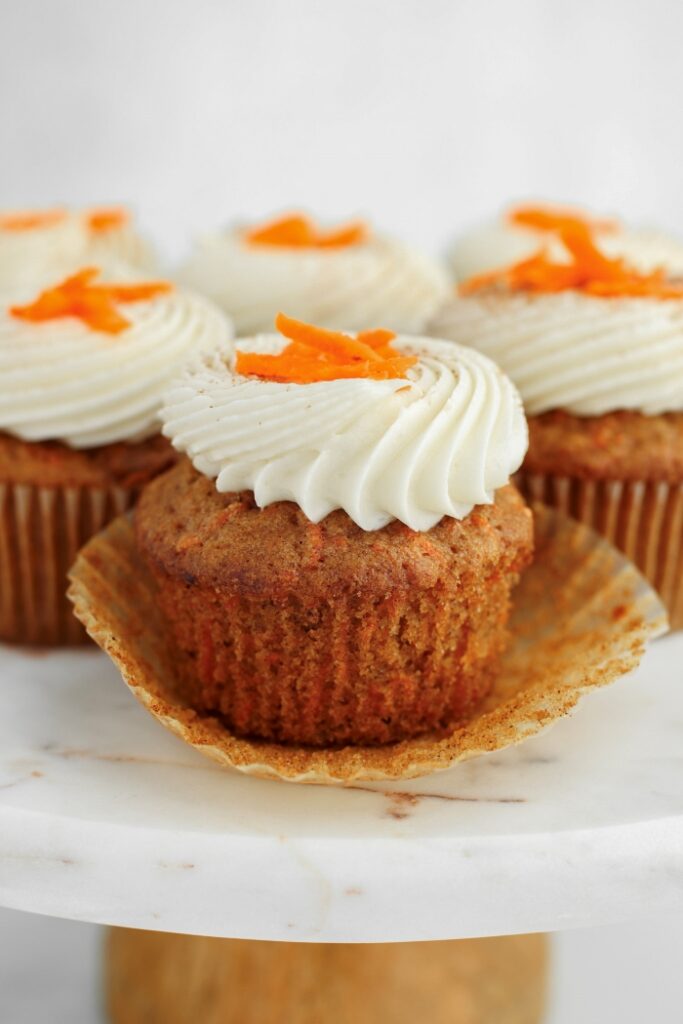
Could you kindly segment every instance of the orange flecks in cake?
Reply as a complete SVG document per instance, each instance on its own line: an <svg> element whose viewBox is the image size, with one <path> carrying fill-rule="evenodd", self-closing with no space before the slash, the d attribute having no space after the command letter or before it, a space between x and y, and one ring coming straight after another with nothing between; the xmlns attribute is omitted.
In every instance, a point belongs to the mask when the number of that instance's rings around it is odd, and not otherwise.
<svg viewBox="0 0 683 1024"><path fill-rule="evenodd" d="M235 369L237 373L276 381L302 384L346 378L396 379L405 378L407 370L417 362L416 357L402 355L390 345L395 336L393 332L381 329L361 332L354 337L301 322L279 313L276 319L276 328L291 343L276 355L237 351Z"/></svg>
<svg viewBox="0 0 683 1024"><path fill-rule="evenodd" d="M571 218L554 230L567 252L568 258L565 262L553 261L544 248L530 257L509 266L477 275L463 282L459 287L460 293L467 295L492 286L501 286L513 291L523 291L535 293L553 293L571 290L602 298L638 297L662 300L683 298L683 284L669 280L663 267L644 274L629 266L623 258L612 258L605 255L596 244L591 226Z"/></svg>
<svg viewBox="0 0 683 1024"><path fill-rule="evenodd" d="M329 230L323 230L310 218L303 214L289 214L248 230L244 236L245 241L252 245L258 245L300 248L341 248L363 243L369 236L369 229L363 221L357 221Z"/></svg>
<svg viewBox="0 0 683 1024"><path fill-rule="evenodd" d="M123 207L104 207L90 210L87 214L87 221L89 229L94 233L104 233L121 227L128 223L130 216L129 212Z"/></svg>
<svg viewBox="0 0 683 1024"><path fill-rule="evenodd" d="M171 291L173 287L169 282L160 281L125 284L94 283L101 271L95 267L87 267L56 285L41 292L34 301L26 305L9 307L12 316L31 322L41 322L68 317L77 317L93 330L116 335L127 329L131 324L117 309L115 305L148 300Z"/></svg>
<svg viewBox="0 0 683 1024"><path fill-rule="evenodd" d="M581 213L573 209L558 206L523 205L514 208L507 213L507 218L509 222L515 225L529 228L541 232L559 232L576 227L584 227L594 231L615 231L618 227L618 223L613 219L595 217L589 214Z"/></svg>
<svg viewBox="0 0 683 1024"><path fill-rule="evenodd" d="M51 227L64 220L66 216L66 211L62 209L52 209L39 211L25 211L12 213L0 214L0 230L22 232Z"/></svg>

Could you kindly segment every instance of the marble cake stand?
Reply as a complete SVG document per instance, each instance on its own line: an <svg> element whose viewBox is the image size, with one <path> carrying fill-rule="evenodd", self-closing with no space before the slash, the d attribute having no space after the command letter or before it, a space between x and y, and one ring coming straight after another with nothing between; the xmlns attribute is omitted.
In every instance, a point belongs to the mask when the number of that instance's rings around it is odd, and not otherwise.
<svg viewBox="0 0 683 1024"><path fill-rule="evenodd" d="M112 942L112 1010L115 1021L186 1021L179 993L206 1000L202 1022L319 1022L351 1020L343 999L359 999L352 1019L402 1021L401 1009L373 1003L379 990L401 991L402 978L422 992L404 993L405 1019L442 1020L425 995L458 984L460 1010L444 1010L443 1021L537 1021L540 950L537 939L442 944L414 949L409 971L386 946L350 948L347 944L507 936L612 922L683 905L683 633L654 643L637 672L584 700L576 714L518 748L472 761L443 774L409 782L335 789L297 786L242 777L216 767L166 732L139 707L104 656L93 650L39 654L0 646L0 905L156 933L115 931ZM508 973L477 1017L462 997L463 986L481 991L505 961ZM333 1008L282 1012L282 1005L311 1006L312 991L336 991ZM314 944L288 947L285 971L282 945L226 943L167 934ZM206 1008L235 997L240 984L247 985L237 1014ZM269 1017L257 1001L265 992L281 1008ZM312 984L324 972L325 986Z"/></svg>

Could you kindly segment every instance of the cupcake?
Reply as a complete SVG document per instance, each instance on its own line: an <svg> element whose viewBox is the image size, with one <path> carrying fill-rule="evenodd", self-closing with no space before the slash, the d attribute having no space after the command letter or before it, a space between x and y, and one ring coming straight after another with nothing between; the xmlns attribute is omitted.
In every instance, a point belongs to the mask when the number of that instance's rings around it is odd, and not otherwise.
<svg viewBox="0 0 683 1024"><path fill-rule="evenodd" d="M107 266L126 265L143 272L154 271L159 264L152 245L139 233L129 210L121 205L114 207L96 207L85 210L79 217L85 222L87 241L87 248L84 258L96 264Z"/></svg>
<svg viewBox="0 0 683 1024"><path fill-rule="evenodd" d="M431 324L432 333L472 347L494 359L518 386L529 417L530 445L519 480L523 493L564 509L601 532L632 558L660 593L668 609L672 628L683 628L683 286L671 278L665 268L644 272L604 252L595 230L582 221L564 217L557 224L553 246L515 264L471 278Z"/></svg>
<svg viewBox="0 0 683 1024"><path fill-rule="evenodd" d="M395 331L419 332L444 299L448 288L446 272L438 265L399 241L374 234L363 221L324 230L303 214L292 214L262 225L234 228L204 239L180 274L180 280L208 295L232 316L239 336L270 330L277 311L285 305L295 316L331 328L358 330L373 322L382 322Z"/></svg>
<svg viewBox="0 0 683 1024"><path fill-rule="evenodd" d="M307 325L280 315L277 334L258 335L194 359L167 394L162 411L163 432L187 458L145 487L135 511L136 547L153 580L186 701L199 713L216 715L237 735L317 747L344 744L382 744L446 728L470 714L490 691L506 641L511 590L532 554L532 515L509 480L523 458L528 439L521 403L513 386L491 361L473 350L426 338L398 336L387 330L365 331L355 337Z"/></svg>
<svg viewBox="0 0 683 1024"><path fill-rule="evenodd" d="M510 209L497 220L474 228L459 237L448 253L448 262L456 279L462 280L534 255L542 244L548 246L553 257L561 261L564 257L563 248L557 237L557 225L564 219L570 223L578 221L590 229L602 252L611 257L623 257L636 269L647 273L664 266L671 275L683 275L683 241L656 229L628 227L614 219L595 216L587 212L575 209L552 206L521 205Z"/></svg>
<svg viewBox="0 0 683 1024"><path fill-rule="evenodd" d="M141 270L153 269L155 262L151 248L138 234L132 223L130 214L123 208L94 208L76 213L60 207L46 210L0 213L0 294L26 284L32 285L39 281L51 282L73 270L90 263L115 267L120 264Z"/></svg>
<svg viewBox="0 0 683 1024"><path fill-rule="evenodd" d="M170 445L160 434L157 417L161 394L182 361L193 351L203 351L230 338L229 320L204 299L174 288L169 282L131 280L121 283L100 280L100 272L91 266L46 289L17 286L10 301L6 292L0 310L0 639L14 642L57 644L76 642L85 637L65 598L65 574L81 544L116 515L132 504L141 486L176 460Z"/></svg>

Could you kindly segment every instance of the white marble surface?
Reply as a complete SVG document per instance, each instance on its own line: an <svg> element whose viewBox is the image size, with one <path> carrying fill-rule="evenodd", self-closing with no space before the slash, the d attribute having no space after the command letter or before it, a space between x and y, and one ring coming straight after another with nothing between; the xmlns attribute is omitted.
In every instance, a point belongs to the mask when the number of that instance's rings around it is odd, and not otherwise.
<svg viewBox="0 0 683 1024"><path fill-rule="evenodd" d="M296 786L247 778L217 768L164 731L134 701L107 660L95 651L38 656L0 647L0 905L83 920L216 935L311 941L369 941L444 938L566 928L622 920L683 906L683 634L657 641L636 673L584 701L575 716L516 749L471 762L442 775L402 784L346 790Z"/></svg>

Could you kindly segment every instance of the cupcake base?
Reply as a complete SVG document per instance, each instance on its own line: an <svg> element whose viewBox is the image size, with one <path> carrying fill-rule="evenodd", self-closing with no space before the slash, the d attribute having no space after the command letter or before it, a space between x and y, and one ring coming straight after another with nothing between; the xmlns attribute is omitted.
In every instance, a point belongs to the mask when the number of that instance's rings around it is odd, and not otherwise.
<svg viewBox="0 0 683 1024"><path fill-rule="evenodd" d="M667 609L671 629L683 629L683 413L647 414L622 409L599 416L579 416L560 409L529 417L529 450L516 482L528 501L541 501L592 527L631 559L659 593Z"/></svg>
<svg viewBox="0 0 683 1024"><path fill-rule="evenodd" d="M576 477L521 471L515 481L528 502L541 502L566 514L592 528L625 554L639 569L659 594L667 610L671 630L683 629L683 485L663 482L648 482L625 480L595 480Z"/></svg>
<svg viewBox="0 0 683 1024"><path fill-rule="evenodd" d="M519 743L568 713L586 691L610 683L639 664L647 640L666 630L666 617L660 601L635 568L617 551L588 528L548 509L535 509L536 556L514 593L510 645L503 654L501 671L489 696L468 718L445 733L379 746L316 748L239 738L216 716L199 712L187 703L173 653L167 645L154 579L141 571L133 526L128 516L119 518L83 548L71 573L70 595L76 614L91 635L119 667L130 690L164 726L217 763L251 774L290 781L327 784L419 777L473 757Z"/></svg>
<svg viewBox="0 0 683 1024"><path fill-rule="evenodd" d="M74 615L66 594L67 573L82 545L108 523L132 505L137 493L126 487L38 487L27 484L0 484L0 640L33 645L71 645L89 642L85 631Z"/></svg>
<svg viewBox="0 0 683 1024"><path fill-rule="evenodd" d="M500 488L492 504L478 507L462 520L445 517L433 529L420 534L395 521L377 531L364 531L339 509L314 525L293 502L278 502L259 510L251 492L219 494L213 483L186 460L144 490L134 516L139 557L154 579L168 643L173 645L185 698L199 712L217 714L235 734L276 741L322 746L392 742L448 727L469 715L491 689L506 641L511 592L532 555L532 515L513 487Z"/></svg>
<svg viewBox="0 0 683 1024"><path fill-rule="evenodd" d="M81 452L56 442L30 443L0 432L0 641L23 644L60 646L87 643L89 638L73 614L66 596L67 573L82 545L135 502L142 484L175 462L175 454L167 441L160 436L134 444L117 443Z"/></svg>

